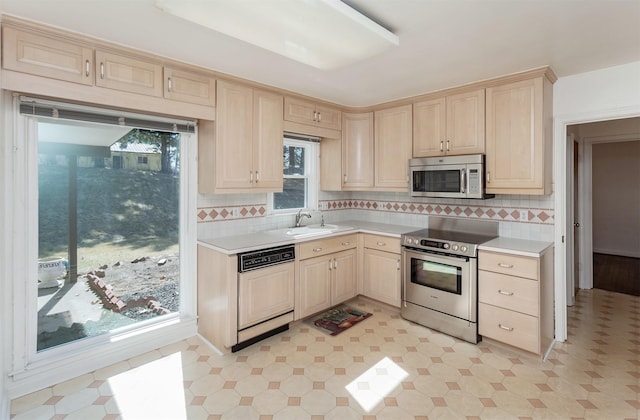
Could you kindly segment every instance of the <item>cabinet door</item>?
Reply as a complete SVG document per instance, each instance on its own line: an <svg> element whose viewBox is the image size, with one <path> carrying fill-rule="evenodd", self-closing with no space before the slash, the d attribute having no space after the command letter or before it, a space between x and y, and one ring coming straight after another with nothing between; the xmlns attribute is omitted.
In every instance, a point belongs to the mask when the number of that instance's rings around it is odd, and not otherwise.
<svg viewBox="0 0 640 420"><path fill-rule="evenodd" d="M265 191L282 191L283 187L283 96L260 90L254 90L253 95L253 117L254 121L253 132L253 161L254 179L253 188Z"/></svg>
<svg viewBox="0 0 640 420"><path fill-rule="evenodd" d="M299 297L296 303L296 319L302 318L323 310L331 306L331 273L330 269L333 259L331 255L321 257L313 258L301 261L299 264L300 275L299 276Z"/></svg>
<svg viewBox="0 0 640 420"><path fill-rule="evenodd" d="M284 102L284 120L306 124L315 124L316 112L314 103L304 101L288 97L285 97Z"/></svg>
<svg viewBox="0 0 640 420"><path fill-rule="evenodd" d="M376 111L374 119L375 123L374 135L375 139L375 187L395 191L408 191L408 162L412 154L412 105L406 105L380 111Z"/></svg>
<svg viewBox="0 0 640 420"><path fill-rule="evenodd" d="M253 174L252 170L253 142L252 138L253 134L253 90L248 87L218 80L217 85L216 128L216 163L215 168L217 188L244 189L252 187Z"/></svg>
<svg viewBox="0 0 640 420"><path fill-rule="evenodd" d="M293 310L294 306L294 263L288 263L239 274L238 283L238 329L242 329Z"/></svg>
<svg viewBox="0 0 640 420"><path fill-rule="evenodd" d="M364 294L369 297L391 305L399 308L401 304L401 285L400 254L386 252L365 248L364 253Z"/></svg>
<svg viewBox="0 0 640 420"><path fill-rule="evenodd" d="M543 79L538 79L508 84L487 89L487 113L486 124L487 136L486 147L487 193L524 193L543 193L544 185L544 163L543 102Z"/></svg>
<svg viewBox="0 0 640 420"><path fill-rule="evenodd" d="M446 102L445 97L413 104L413 157L420 157L439 156L444 154L444 143L446 135Z"/></svg>
<svg viewBox="0 0 640 420"><path fill-rule="evenodd" d="M96 50L96 86L152 96L159 97L163 97L163 84L162 67L160 64L124 56L99 50Z"/></svg>
<svg viewBox="0 0 640 420"><path fill-rule="evenodd" d="M342 143L341 139L327 138L323 138L320 144L320 189L324 191L342 191Z"/></svg>
<svg viewBox="0 0 640 420"><path fill-rule="evenodd" d="M372 112L369 113L343 114L342 147L342 169L343 175L342 186L344 190L363 188L370 188L374 186L374 143L373 139L374 127L374 116Z"/></svg>
<svg viewBox="0 0 640 420"><path fill-rule="evenodd" d="M316 111L316 122L319 126L330 129L340 130L342 121L341 112L339 110L319 105L316 105L315 109Z"/></svg>
<svg viewBox="0 0 640 420"><path fill-rule="evenodd" d="M168 99L202 105L215 106L215 79L207 76L195 73L169 67L164 67L164 97Z"/></svg>
<svg viewBox="0 0 640 420"><path fill-rule="evenodd" d="M93 85L93 49L80 45L10 28L5 26L2 30L2 68L60 80L88 85Z"/></svg>
<svg viewBox="0 0 640 420"><path fill-rule="evenodd" d="M485 149L485 90L482 89L471 92L446 97L447 117L447 122L445 148L446 153L452 155L459 155L480 153L484 153Z"/></svg>
<svg viewBox="0 0 640 420"><path fill-rule="evenodd" d="M357 274L356 249L345 251L333 254L331 292L331 305L333 306L350 299L357 295Z"/></svg>

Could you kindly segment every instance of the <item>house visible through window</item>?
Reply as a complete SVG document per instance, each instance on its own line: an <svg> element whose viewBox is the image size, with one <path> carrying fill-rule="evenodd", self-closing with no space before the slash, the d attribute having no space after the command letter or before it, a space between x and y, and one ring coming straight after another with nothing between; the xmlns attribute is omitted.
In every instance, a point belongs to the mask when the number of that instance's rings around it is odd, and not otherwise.
<svg viewBox="0 0 640 420"><path fill-rule="evenodd" d="M307 209L315 208L317 205L317 169L318 150L317 143L290 139L285 137L283 148L283 192L278 192L273 194L272 206L274 211L278 212L290 210Z"/></svg>
<svg viewBox="0 0 640 420"><path fill-rule="evenodd" d="M144 156L138 156L138 164L148 164L148 157Z"/></svg>

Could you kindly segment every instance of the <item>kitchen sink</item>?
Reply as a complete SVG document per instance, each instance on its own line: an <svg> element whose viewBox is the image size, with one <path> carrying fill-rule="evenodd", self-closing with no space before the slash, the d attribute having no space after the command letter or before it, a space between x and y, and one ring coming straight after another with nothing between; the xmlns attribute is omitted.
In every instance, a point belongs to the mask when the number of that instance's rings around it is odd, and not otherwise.
<svg viewBox="0 0 640 420"><path fill-rule="evenodd" d="M328 234L338 231L352 229L352 227L329 224L322 226L319 224L310 225L297 227L278 229L270 231L271 233L282 234L289 238L297 239Z"/></svg>

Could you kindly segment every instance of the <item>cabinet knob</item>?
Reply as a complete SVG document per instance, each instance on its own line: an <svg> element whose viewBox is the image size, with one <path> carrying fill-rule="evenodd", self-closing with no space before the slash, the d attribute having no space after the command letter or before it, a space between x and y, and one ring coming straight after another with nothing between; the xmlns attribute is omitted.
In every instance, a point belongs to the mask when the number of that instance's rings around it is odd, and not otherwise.
<svg viewBox="0 0 640 420"><path fill-rule="evenodd" d="M490 172L489 170L486 174L486 182L489 183L490 183Z"/></svg>
<svg viewBox="0 0 640 420"><path fill-rule="evenodd" d="M86 77L89 77L90 73L90 61L87 59L85 62L85 73Z"/></svg>
<svg viewBox="0 0 640 420"><path fill-rule="evenodd" d="M259 171L255 171L255 180L256 184L259 183Z"/></svg>
<svg viewBox="0 0 640 420"><path fill-rule="evenodd" d="M510 331L509 332L513 331L514 328L512 327L505 326L499 323L498 326L500 328L506 331Z"/></svg>
<svg viewBox="0 0 640 420"><path fill-rule="evenodd" d="M448 153L450 150L450 142L448 139L446 142L446 149Z"/></svg>
<svg viewBox="0 0 640 420"><path fill-rule="evenodd" d="M440 152L444 152L444 142L442 141L440 141Z"/></svg>
<svg viewBox="0 0 640 420"><path fill-rule="evenodd" d="M320 247L316 247L318 248L313 248L312 251L314 252L318 252L322 251L322 248Z"/></svg>
<svg viewBox="0 0 640 420"><path fill-rule="evenodd" d="M515 293L512 292L504 291L500 289L498 289L498 293L506 296L511 296Z"/></svg>
<svg viewBox="0 0 640 420"><path fill-rule="evenodd" d="M348 242L342 242L342 245L345 246L349 246L350 244L350 242L346 241Z"/></svg>
<svg viewBox="0 0 640 420"><path fill-rule="evenodd" d="M104 68L104 64L102 61L100 64L100 78L103 79L104 79L105 73Z"/></svg>
<svg viewBox="0 0 640 420"><path fill-rule="evenodd" d="M497 265L502 268L509 268L507 269L513 268L513 264L498 263Z"/></svg>
<svg viewBox="0 0 640 420"><path fill-rule="evenodd" d="M380 246L386 246L386 243L382 242L377 242L377 245Z"/></svg>
<svg viewBox="0 0 640 420"><path fill-rule="evenodd" d="M171 92L172 90L172 79L170 76L168 79L168 91Z"/></svg>

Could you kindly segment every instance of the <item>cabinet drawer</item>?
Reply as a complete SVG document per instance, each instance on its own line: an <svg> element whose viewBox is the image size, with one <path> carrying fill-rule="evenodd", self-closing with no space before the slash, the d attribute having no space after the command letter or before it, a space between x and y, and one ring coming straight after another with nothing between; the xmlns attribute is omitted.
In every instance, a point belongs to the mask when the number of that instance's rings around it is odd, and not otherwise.
<svg viewBox="0 0 640 420"><path fill-rule="evenodd" d="M298 257L301 260L308 258L330 254L332 253L354 248L357 246L356 234L347 235L311 241L300 243Z"/></svg>
<svg viewBox="0 0 640 420"><path fill-rule="evenodd" d="M538 354L540 353L538 325L538 318L486 304L480 302L479 307L478 327L480 335Z"/></svg>
<svg viewBox="0 0 640 420"><path fill-rule="evenodd" d="M537 280L539 279L538 263L538 259L507 254L484 251L479 251L478 256L478 269L489 271Z"/></svg>
<svg viewBox="0 0 640 420"><path fill-rule="evenodd" d="M538 282L533 280L480 270L478 282L478 294L479 302L485 303L534 316L538 316L539 310L539 303Z"/></svg>
<svg viewBox="0 0 640 420"><path fill-rule="evenodd" d="M401 252L400 243L400 239L392 237L380 235L369 234L365 234L364 240L365 248L375 249L388 252L399 253Z"/></svg>

